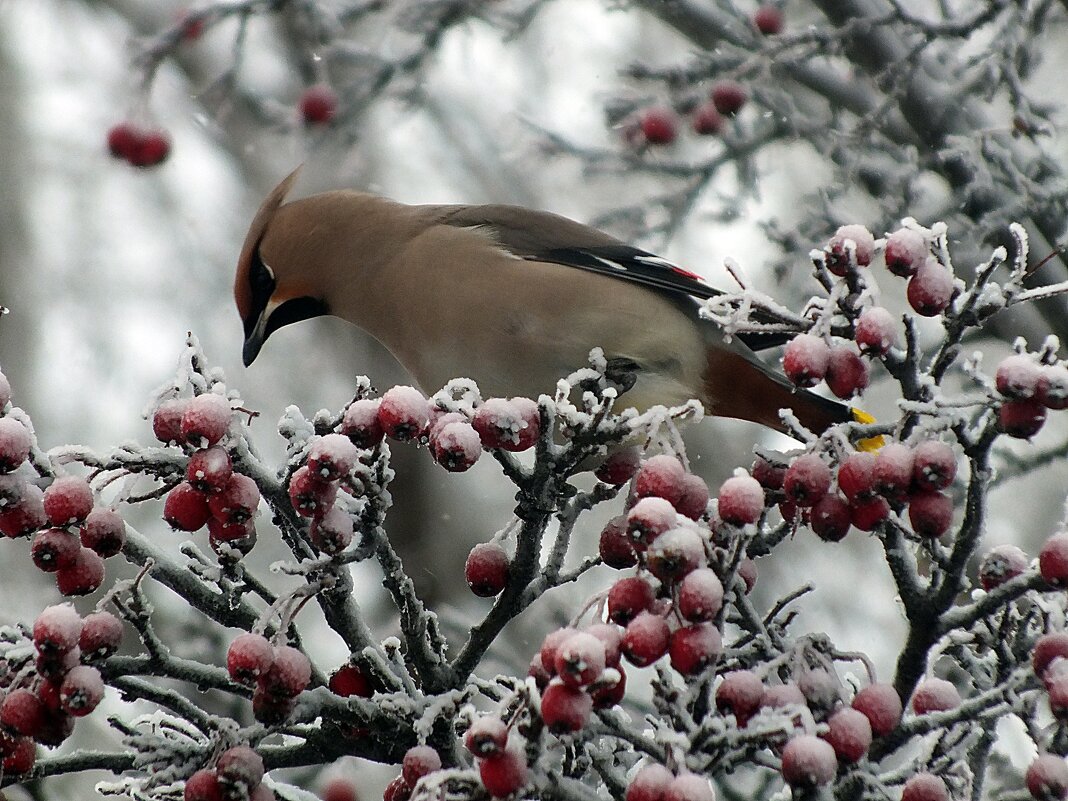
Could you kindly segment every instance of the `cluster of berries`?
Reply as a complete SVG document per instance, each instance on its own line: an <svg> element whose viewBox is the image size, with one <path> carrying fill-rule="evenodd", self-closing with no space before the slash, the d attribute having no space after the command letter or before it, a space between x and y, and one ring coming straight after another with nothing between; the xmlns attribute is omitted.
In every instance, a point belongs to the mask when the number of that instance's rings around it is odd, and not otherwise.
<svg viewBox="0 0 1068 801"><path fill-rule="evenodd" d="M72 733L76 718L86 716L97 707L104 695L104 683L99 671L88 663L105 658L116 652L122 642L123 624L112 614L101 610L81 618L70 604L46 607L34 621L32 635L36 653L34 670L15 670L6 676L12 683L5 688L0 707L0 749L5 773L26 774L34 765L37 743L48 746L58 746Z"/></svg>
<svg viewBox="0 0 1068 801"><path fill-rule="evenodd" d="M168 491L162 517L176 530L194 533L207 525L210 545L218 554L234 549L244 555L256 542L255 517L261 494L254 480L234 470L231 455L222 444L231 424L232 412L229 401L221 395L208 392L189 399L168 399L157 405L152 418L153 432L160 442L184 448L189 454L184 480Z"/></svg>
<svg viewBox="0 0 1068 801"><path fill-rule="evenodd" d="M493 798L505 798L519 791L527 783L528 765L521 738L510 738L510 728L499 717L488 715L475 720L464 735L464 745L477 759L480 777L484 787Z"/></svg>
<svg viewBox="0 0 1068 801"><path fill-rule="evenodd" d="M30 431L14 415L0 416L0 532L10 538L32 536L31 552L34 563L42 571L55 573L58 588L63 595L72 596L92 593L102 584L105 572L103 560L120 552L126 540L125 523L114 510L94 506L94 495L88 483L81 477L70 475L57 477L43 492L22 468L28 461L32 442ZM0 414L7 408L11 398L8 380L0 372Z"/></svg>
<svg viewBox="0 0 1068 801"><path fill-rule="evenodd" d="M276 795L268 786L262 783L265 772L263 760L254 749L246 745L238 745L223 751L218 757L213 767L198 770L185 781L184 801L227 801L231 799L247 799L251 801L275 801Z"/></svg>
<svg viewBox="0 0 1068 801"><path fill-rule="evenodd" d="M311 679L312 668L308 657L298 649L287 645L275 645L260 634L246 633L238 636L231 643L227 652L227 670L234 681L247 686L255 686L252 701L253 713L256 719L266 725L276 725L286 721L295 706L295 699L308 685Z"/></svg>
<svg viewBox="0 0 1068 801"><path fill-rule="evenodd" d="M1068 407L1068 367L1064 362L1046 363L1039 355L1020 352L1004 359L997 366L995 374L995 387L1001 398L998 414L999 429L1010 436L1026 439L1032 437L1042 428L1049 410L1062 410Z"/></svg>

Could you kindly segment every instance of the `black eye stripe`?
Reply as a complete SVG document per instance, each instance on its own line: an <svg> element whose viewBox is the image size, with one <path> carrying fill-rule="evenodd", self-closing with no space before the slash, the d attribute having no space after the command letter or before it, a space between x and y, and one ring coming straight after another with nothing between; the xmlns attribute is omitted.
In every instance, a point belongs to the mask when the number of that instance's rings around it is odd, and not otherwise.
<svg viewBox="0 0 1068 801"><path fill-rule="evenodd" d="M263 262L258 250L254 251L249 280L254 307L261 309L266 305L276 286L276 282L270 268Z"/></svg>

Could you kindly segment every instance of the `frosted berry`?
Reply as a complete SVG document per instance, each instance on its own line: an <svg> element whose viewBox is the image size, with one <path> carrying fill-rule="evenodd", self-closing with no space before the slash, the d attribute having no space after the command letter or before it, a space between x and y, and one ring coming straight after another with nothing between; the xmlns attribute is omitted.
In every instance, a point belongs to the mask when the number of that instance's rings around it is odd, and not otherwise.
<svg viewBox="0 0 1068 801"><path fill-rule="evenodd" d="M761 708L776 709L782 709L789 706L805 706L807 702L804 695L794 681L764 687L761 703Z"/></svg>
<svg viewBox="0 0 1068 801"><path fill-rule="evenodd" d="M330 433L313 442L309 450L307 464L310 471L321 481L333 481L347 476L355 466L359 455L358 449L348 437L342 434Z"/></svg>
<svg viewBox="0 0 1068 801"><path fill-rule="evenodd" d="M354 523L351 515L335 505L320 518L313 519L309 527L309 536L312 543L321 552L333 555L343 552L352 542L354 535Z"/></svg>
<svg viewBox="0 0 1068 801"><path fill-rule="evenodd" d="M357 666L352 664L344 664L329 677L328 686L331 692L343 697L358 696L356 697L371 698L374 692L370 678Z"/></svg>
<svg viewBox="0 0 1068 801"><path fill-rule="evenodd" d="M31 445L30 433L23 424L11 417L0 417L0 473L5 473L14 470L28 458Z"/></svg>
<svg viewBox="0 0 1068 801"><path fill-rule="evenodd" d="M211 515L207 495L197 490L189 482L183 482L176 485L167 495L164 505L163 517L168 524L176 530L190 532L199 530L206 524Z"/></svg>
<svg viewBox="0 0 1068 801"><path fill-rule="evenodd" d="M825 785L832 781L837 772L837 756L834 749L828 742L811 735L800 735L789 740L783 749L782 756L782 776L791 787L800 788L810 788Z"/></svg>
<svg viewBox="0 0 1068 801"><path fill-rule="evenodd" d="M3 750L2 768L4 773L11 775L20 775L29 773L32 769L36 758L36 745L33 739L28 737L14 737L8 747L5 743Z"/></svg>
<svg viewBox="0 0 1068 801"><path fill-rule="evenodd" d="M586 724L592 711L592 699L583 689L571 686L559 679L553 679L543 693L540 710L542 719L549 730L556 734L576 732Z"/></svg>
<svg viewBox="0 0 1068 801"><path fill-rule="evenodd" d="M1068 585L1068 533L1059 533L1050 537L1041 548L1039 555L1039 570L1041 575L1046 581L1055 586L1063 586Z"/></svg>
<svg viewBox="0 0 1068 801"><path fill-rule="evenodd" d="M84 618L81 632L79 639L79 646L83 659L89 660L102 659L114 654L118 649L121 643L123 635L123 624L116 616L106 611L98 611L88 615Z"/></svg>
<svg viewBox="0 0 1068 801"><path fill-rule="evenodd" d="M50 528L38 532L34 535L31 546L31 557L35 565L44 572L56 572L60 567L72 565L81 547L79 539L64 529Z"/></svg>
<svg viewBox="0 0 1068 801"><path fill-rule="evenodd" d="M670 108L662 107L655 107L644 110L639 116L638 125L645 142L651 145L669 145L676 139L678 131L678 123L676 115Z"/></svg>
<svg viewBox="0 0 1068 801"><path fill-rule="evenodd" d="M1029 561L1026 554L1015 545L1001 545L993 548L983 556L978 569L978 578L983 589L989 591L1024 573L1028 567Z"/></svg>
<svg viewBox="0 0 1068 801"><path fill-rule="evenodd" d="M850 508L850 517L852 525L862 531L868 532L873 531L890 517L890 507L886 499L882 497L874 497L854 502Z"/></svg>
<svg viewBox="0 0 1068 801"><path fill-rule="evenodd" d="M489 715L484 715L473 722L464 736L464 746L476 757L484 758L501 752L505 749L508 737L508 727L500 718Z"/></svg>
<svg viewBox="0 0 1068 801"><path fill-rule="evenodd" d="M668 501L660 497L650 496L638 500L626 515L627 536L642 550L660 535L675 526L678 515L674 506Z"/></svg>
<svg viewBox="0 0 1068 801"><path fill-rule="evenodd" d="M717 108L714 102L709 101L699 105L692 113L691 124L694 133L704 136L717 134L721 132L725 124L724 118Z"/></svg>
<svg viewBox="0 0 1068 801"><path fill-rule="evenodd" d="M712 623L699 623L682 627L671 633L669 644L669 654L672 667L684 676L692 676L702 671L717 660L722 651L722 638L718 629Z"/></svg>
<svg viewBox="0 0 1068 801"><path fill-rule="evenodd" d="M64 678L60 687L60 702L63 709L69 714L76 717L81 717L89 714L94 710L103 698L104 692L104 683L99 671L95 667L80 665L71 669Z"/></svg>
<svg viewBox="0 0 1068 801"><path fill-rule="evenodd" d="M709 780L699 775L691 773L684 773L672 779L663 796L663 801L716 801L716 797Z"/></svg>
<svg viewBox="0 0 1068 801"><path fill-rule="evenodd" d="M224 801L223 793L214 770L202 769L194 773L186 780L184 792L184 801Z"/></svg>
<svg viewBox="0 0 1068 801"><path fill-rule="evenodd" d="M1056 410L1062 410L1068 407L1068 367L1060 364L1043 368L1036 386L1035 399L1049 409Z"/></svg>
<svg viewBox="0 0 1068 801"><path fill-rule="evenodd" d="M433 432L429 442L431 451L436 462L450 472L462 472L472 467L481 455L482 449L479 435L469 422L450 422Z"/></svg>
<svg viewBox="0 0 1068 801"><path fill-rule="evenodd" d="M683 490L684 469L680 461L673 456L662 454L648 459L637 472L635 483L635 493L638 498L653 496L665 499L674 505L680 500Z"/></svg>
<svg viewBox="0 0 1068 801"><path fill-rule="evenodd" d="M376 399L360 399L354 401L346 410L341 422L340 433L348 437L358 448L371 448L378 444L384 438L384 432L378 418L380 400Z"/></svg>
<svg viewBox="0 0 1068 801"><path fill-rule="evenodd" d="M160 402L153 412L152 423L153 433L159 441L165 444L181 444L185 441L181 428L183 415L189 402L187 399L172 398Z"/></svg>
<svg viewBox="0 0 1068 801"><path fill-rule="evenodd" d="M98 589L103 582L105 571L103 558L90 548L81 547L71 563L59 568L56 572L57 587L64 596L77 596L89 594Z"/></svg>
<svg viewBox="0 0 1068 801"><path fill-rule="evenodd" d="M860 356L848 346L835 347L830 350L825 378L828 386L834 395L843 399L849 399L861 393L867 388L869 381L869 371L867 363L862 360Z"/></svg>
<svg viewBox="0 0 1068 801"><path fill-rule="evenodd" d="M61 652L39 652L35 659L35 668L41 677L52 682L61 682L68 672L80 663L80 649L76 646L70 650ZM58 689L56 697L58 702Z"/></svg>
<svg viewBox="0 0 1068 801"><path fill-rule="evenodd" d="M917 445L913 451L913 472L912 479L919 488L930 490L942 490L951 485L956 475L957 465L953 449L946 443L936 440L928 440Z"/></svg>
<svg viewBox="0 0 1068 801"><path fill-rule="evenodd" d="M811 508L809 515L809 524L815 534L826 542L839 542L847 535L852 525L852 509L849 503L840 496L833 493L828 493L819 499Z"/></svg>
<svg viewBox="0 0 1068 801"><path fill-rule="evenodd" d="M754 26L761 33L767 36L772 36L781 33L784 23L784 18L782 10L776 6L768 4L760 6L753 14L752 21Z"/></svg>
<svg viewBox="0 0 1068 801"><path fill-rule="evenodd" d="M36 735L43 724L46 710L42 702L34 692L25 688L9 691L0 704L0 723L6 729L18 734L32 737Z"/></svg>
<svg viewBox="0 0 1068 801"><path fill-rule="evenodd" d="M659 615L643 610L627 624L621 644L621 652L633 664L638 667L645 667L656 661L668 652L670 629L666 620Z"/></svg>
<svg viewBox="0 0 1068 801"><path fill-rule="evenodd" d="M401 386L392 387L381 397L378 413L378 420L386 436L399 441L406 441L418 438L423 434L429 422L429 403L422 393L410 386Z"/></svg>
<svg viewBox="0 0 1068 801"><path fill-rule="evenodd" d="M787 343L783 356L783 369L788 378L798 387L811 387L823 380L826 375L830 359L830 348L822 337L809 334L799 334Z"/></svg>
<svg viewBox="0 0 1068 801"><path fill-rule="evenodd" d="M1042 635L1035 643L1032 653L1032 664L1035 674L1041 679L1051 664L1056 659L1068 659L1068 632L1059 631Z"/></svg>
<svg viewBox="0 0 1068 801"><path fill-rule="evenodd" d="M184 440L195 447L206 448L217 444L225 434L229 426L232 414L232 410L229 401L220 395L212 393L205 393L190 399L182 416L181 430Z"/></svg>
<svg viewBox="0 0 1068 801"><path fill-rule="evenodd" d="M638 449L634 447L626 447L613 450L596 470L594 474L597 479L608 484L619 486L630 480L638 471L641 461Z"/></svg>
<svg viewBox="0 0 1068 801"><path fill-rule="evenodd" d="M665 767L657 763L650 763L642 767L635 775L627 789L624 801L662 801L664 796L674 779L673 773Z"/></svg>
<svg viewBox="0 0 1068 801"><path fill-rule="evenodd" d="M210 517L207 523L210 542L227 543L236 543L255 536L255 523L251 520L235 523L231 523L216 517Z"/></svg>
<svg viewBox="0 0 1068 801"><path fill-rule="evenodd" d="M308 125L322 125L331 122L336 114L338 103L338 96L334 89L325 84L316 84L305 89L298 101L298 107L304 123Z"/></svg>
<svg viewBox="0 0 1068 801"><path fill-rule="evenodd" d="M738 564L736 574L743 582L746 595L753 590L758 578L758 570L755 561L747 557L741 560Z"/></svg>
<svg viewBox="0 0 1068 801"><path fill-rule="evenodd" d="M834 275L845 276L854 262L861 267L870 264L874 251L874 237L868 229L861 225L852 224L839 227L829 241L825 251L827 255L826 260L827 267Z"/></svg>
<svg viewBox="0 0 1068 801"><path fill-rule="evenodd" d="M900 443L891 442L880 449L873 464L873 488L885 497L894 499L903 498L912 484L915 467L915 455L912 449Z"/></svg>
<svg viewBox="0 0 1068 801"><path fill-rule="evenodd" d="M85 519L93 507L93 493L88 483L83 478L76 476L62 476L55 479L44 492L43 500L45 513L51 525L59 527L79 523Z"/></svg>
<svg viewBox="0 0 1068 801"><path fill-rule="evenodd" d="M221 492L229 483L233 472L231 456L222 448L217 446L194 452L189 459L186 471L186 479L193 488L204 493L212 493Z"/></svg>
<svg viewBox="0 0 1068 801"><path fill-rule="evenodd" d="M646 555L646 566L651 573L663 582L671 584L680 579L705 563L705 545L702 538L693 527L680 526L663 533L649 546Z"/></svg>
<svg viewBox="0 0 1068 801"><path fill-rule="evenodd" d="M763 684L758 676L750 671L740 670L726 673L715 692L715 704L721 714L734 714L739 726L745 726L747 722L760 708L764 693Z"/></svg>
<svg viewBox="0 0 1068 801"><path fill-rule="evenodd" d="M688 473L683 476L681 494L676 506L679 513L688 518L695 521L699 520L706 514L709 498L709 491L706 483L701 477Z"/></svg>
<svg viewBox="0 0 1068 801"><path fill-rule="evenodd" d="M411 748L405 753L402 762L402 776L407 784L414 787L423 776L441 769L442 763L437 751L426 745L419 745Z"/></svg>
<svg viewBox="0 0 1068 801"><path fill-rule="evenodd" d="M606 565L616 569L623 569L633 566L638 562L634 544L627 534L627 516L620 515L611 519L602 530L599 541L599 554Z"/></svg>
<svg viewBox="0 0 1068 801"><path fill-rule="evenodd" d="M797 679L797 685L804 696L809 706L816 714L830 712L840 703L841 695L840 683L836 674L824 668L813 668L801 672Z"/></svg>
<svg viewBox="0 0 1068 801"><path fill-rule="evenodd" d="M651 608L655 598L655 593L651 585L643 578L636 576L632 576L617 580L610 589L607 598L608 618L617 624L625 625L635 618L638 614Z"/></svg>
<svg viewBox="0 0 1068 801"><path fill-rule="evenodd" d="M274 663L275 655L274 649L270 642L260 634L244 633L232 640L227 652L227 670L233 680L242 684L252 684L267 672Z"/></svg>
<svg viewBox="0 0 1068 801"><path fill-rule="evenodd" d="M219 757L216 764L216 772L225 794L229 795L239 787L246 793L261 783L264 775L264 764L262 758L255 750L246 745L239 745L230 748L223 752Z"/></svg>
<svg viewBox="0 0 1068 801"><path fill-rule="evenodd" d="M493 798L503 798L514 794L526 784L528 769L525 755L521 749L511 747L484 759L479 764L479 775L485 789Z"/></svg>
<svg viewBox="0 0 1068 801"><path fill-rule="evenodd" d="M321 801L359 801L357 790L355 783L345 778L340 777L336 777L327 781L323 786L319 794Z"/></svg>
<svg viewBox="0 0 1068 801"><path fill-rule="evenodd" d="M302 692L307 686L311 677L311 664L307 657L300 651L290 646L276 646L275 651L275 658L270 668L259 678L259 683L265 692L276 697L291 698Z"/></svg>
<svg viewBox="0 0 1068 801"><path fill-rule="evenodd" d="M831 470L817 454L802 454L793 461L786 471L783 488L787 498L801 507L809 507L827 493L830 487L832 475Z"/></svg>
<svg viewBox="0 0 1068 801"><path fill-rule="evenodd" d="M897 339L896 328L897 324L892 314L883 307L872 307L861 313L856 322L855 329L855 340L862 354L875 357L884 356L896 343Z"/></svg>
<svg viewBox="0 0 1068 801"><path fill-rule="evenodd" d="M868 719L874 734L878 736L885 736L894 730L900 722L903 711L903 706L901 700L896 691L891 685L876 683L864 688L857 693L852 702L852 707L865 715Z"/></svg>
<svg viewBox="0 0 1068 801"><path fill-rule="evenodd" d="M679 586L677 606L680 615L689 622L701 622L713 620L721 609L724 592L722 584L716 573L711 568L699 568L686 575Z"/></svg>
<svg viewBox="0 0 1068 801"><path fill-rule="evenodd" d="M325 482L318 479L306 465L297 469L290 478L289 494L292 505L295 511L302 516L311 518L323 515L334 504L338 489L338 482Z"/></svg>
<svg viewBox="0 0 1068 801"><path fill-rule="evenodd" d="M586 689L590 693L594 709L606 709L620 704L626 695L627 675L621 664L609 669L594 683Z"/></svg>
<svg viewBox="0 0 1068 801"><path fill-rule="evenodd" d="M1032 762L1025 775L1025 783L1032 796L1040 801L1049 801L1068 798L1068 765L1065 761L1064 757L1048 753L1041 753Z"/></svg>
<svg viewBox="0 0 1068 801"><path fill-rule="evenodd" d="M10 538L14 538L29 534L45 526L47 521L42 502L43 494L39 487L33 484L27 484L24 492L18 502L5 508L0 514L0 533Z"/></svg>
<svg viewBox="0 0 1068 801"><path fill-rule="evenodd" d="M622 633L618 626L610 623L596 623L583 629L584 633L591 635L600 640L605 650L605 662L607 667L616 667L620 664L621 653L620 649L622 640Z"/></svg>
<svg viewBox="0 0 1068 801"><path fill-rule="evenodd" d="M748 98L747 92L742 85L732 80L720 80L713 85L710 92L710 98L718 111L722 114L730 116L738 112L744 105Z"/></svg>
<svg viewBox="0 0 1068 801"><path fill-rule="evenodd" d="M126 526L120 515L112 509L98 508L90 512L81 528L80 533L81 545L94 551L102 557L107 558L120 553L126 541Z"/></svg>
<svg viewBox="0 0 1068 801"><path fill-rule="evenodd" d="M721 485L718 495L718 509L721 520L734 525L746 525L756 523L764 509L765 498L763 489L758 481L750 475L735 475L728 479Z"/></svg>
<svg viewBox="0 0 1068 801"><path fill-rule="evenodd" d="M851 501L868 498L875 494L875 467L876 457L874 453L860 451L849 454L839 465L837 476L838 487L844 496Z"/></svg>
<svg viewBox="0 0 1068 801"><path fill-rule="evenodd" d="M1031 398L1035 396L1040 378L1042 374L1042 368L1033 358L1024 354L1015 354L1002 360L997 366L995 376L995 384L998 391L1005 397L1018 400Z"/></svg>
<svg viewBox="0 0 1068 801"><path fill-rule="evenodd" d="M885 261L888 269L896 275L903 277L911 277L928 256L928 244L926 238L916 230L901 228L887 236L884 252Z"/></svg>
<svg viewBox="0 0 1068 801"><path fill-rule="evenodd" d="M509 556L497 542L479 543L471 549L465 564L465 578L472 592L479 597L492 597L498 595L507 586L510 567Z"/></svg>
<svg viewBox="0 0 1068 801"><path fill-rule="evenodd" d="M227 523L242 523L251 519L255 514L260 498L260 494L257 484L251 477L238 473L233 473L230 479L221 492L208 496L208 505L212 516Z"/></svg>
<svg viewBox="0 0 1068 801"><path fill-rule="evenodd" d="M872 727L866 715L855 709L846 707L838 710L827 719L829 730L823 737L831 745L840 761L847 763L856 763L867 753L872 741Z"/></svg>
<svg viewBox="0 0 1068 801"><path fill-rule="evenodd" d="M589 684L598 678L604 672L607 659L605 645L601 639L587 632L579 631L572 635L562 642L557 650L554 666L556 674L564 683L574 687L581 687Z"/></svg>
<svg viewBox="0 0 1068 801"><path fill-rule="evenodd" d="M577 631L574 627L563 627L548 633L542 643L539 653L543 669L550 675L554 674L557 654L561 645Z"/></svg>
<svg viewBox="0 0 1068 801"><path fill-rule="evenodd" d="M932 257L925 260L908 282L906 294L909 303L916 312L923 316L932 317L941 314L949 305L954 292L954 284L952 272Z"/></svg>
<svg viewBox="0 0 1068 801"><path fill-rule="evenodd" d="M519 433L525 422L518 407L509 400L501 398L491 398L486 401L476 410L471 423L479 436L482 446L488 449L504 448L506 444L514 444L518 441Z"/></svg>
<svg viewBox="0 0 1068 801"><path fill-rule="evenodd" d="M952 519L953 509L952 498L938 491L921 491L912 494L909 499L909 519L913 529L917 535L924 538L935 539L940 537L948 531Z"/></svg>
<svg viewBox="0 0 1068 801"><path fill-rule="evenodd" d="M914 691L911 701L911 705L914 712L921 714L938 711L943 711L956 708L961 704L961 698L955 686L949 681L938 678L931 678L920 682Z"/></svg>
<svg viewBox="0 0 1068 801"><path fill-rule="evenodd" d="M751 473L753 477L763 488L771 490L778 490L782 488L786 470L786 465L773 463L766 458L758 455L752 464Z"/></svg>
<svg viewBox="0 0 1068 801"><path fill-rule="evenodd" d="M1047 413L1046 407L1035 400L1004 401L998 410L998 429L1012 438L1028 439L1035 435L1042 427L1045 421Z"/></svg>

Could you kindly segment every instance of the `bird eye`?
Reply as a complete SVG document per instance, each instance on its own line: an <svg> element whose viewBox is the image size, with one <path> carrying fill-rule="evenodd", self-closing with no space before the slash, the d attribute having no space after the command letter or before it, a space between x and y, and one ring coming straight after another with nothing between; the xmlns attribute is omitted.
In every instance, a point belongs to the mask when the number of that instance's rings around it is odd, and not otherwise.
<svg viewBox="0 0 1068 801"><path fill-rule="evenodd" d="M249 276L250 287L254 301L259 305L263 305L269 299L275 288L276 282L272 271L262 260L257 251L254 256Z"/></svg>

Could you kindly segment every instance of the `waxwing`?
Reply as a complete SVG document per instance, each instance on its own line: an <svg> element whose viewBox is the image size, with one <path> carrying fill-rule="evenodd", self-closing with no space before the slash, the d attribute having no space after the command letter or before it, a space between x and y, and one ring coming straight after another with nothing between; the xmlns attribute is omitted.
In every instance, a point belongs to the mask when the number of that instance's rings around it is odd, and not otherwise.
<svg viewBox="0 0 1068 801"><path fill-rule="evenodd" d="M833 423L855 419L850 407L794 387L785 377L766 367L741 336L727 338L715 324L698 316L699 301L718 293L696 275L600 231L555 214L507 205L406 205L357 191L331 191L283 203L297 175L294 171L269 194L253 220L238 261L234 291L245 334L243 361L250 366L270 334L282 326L327 313L348 320L376 338L393 354L425 392L433 393L454 377L474 379L485 397L552 395L559 379L586 365L592 347L602 348L612 374L626 390L620 408L679 404L696 397L710 414L754 421L783 431L778 410L789 407L805 427L820 433Z"/></svg>

